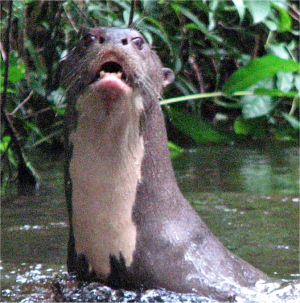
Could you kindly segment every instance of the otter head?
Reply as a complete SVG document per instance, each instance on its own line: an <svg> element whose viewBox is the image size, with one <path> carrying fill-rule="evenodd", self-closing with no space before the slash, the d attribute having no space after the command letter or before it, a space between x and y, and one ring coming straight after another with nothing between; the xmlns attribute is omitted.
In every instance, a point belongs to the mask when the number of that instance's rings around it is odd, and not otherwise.
<svg viewBox="0 0 300 303"><path fill-rule="evenodd" d="M63 67L63 81L67 89L69 99L76 99L79 95L84 94L98 96L102 101L103 108L108 112L113 111L118 100L126 97L135 98L137 94L143 97L143 106L145 109L151 106L151 102L157 102L161 95L163 88L170 84L174 79L174 73L169 69L163 67L159 58L146 41L144 37L137 31L129 29L103 28L89 29L82 39L64 62Z"/></svg>

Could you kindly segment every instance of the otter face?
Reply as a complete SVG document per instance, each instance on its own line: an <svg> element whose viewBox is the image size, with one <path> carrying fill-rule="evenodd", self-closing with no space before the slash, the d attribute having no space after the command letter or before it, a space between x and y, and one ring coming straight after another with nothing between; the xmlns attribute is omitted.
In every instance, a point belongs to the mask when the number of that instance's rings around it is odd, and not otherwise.
<svg viewBox="0 0 300 303"><path fill-rule="evenodd" d="M173 82L174 78L173 72L169 69L163 67L158 57L140 33L134 30L126 29L122 30L113 28L99 28L89 30L64 62L64 73L63 80L68 90L72 94L78 95L78 91L86 90L90 87L97 89L103 93L108 90L114 94L125 93L133 89L139 89L141 94L143 94L149 102L157 101L160 98L163 88ZM151 105L144 104L145 108Z"/></svg>

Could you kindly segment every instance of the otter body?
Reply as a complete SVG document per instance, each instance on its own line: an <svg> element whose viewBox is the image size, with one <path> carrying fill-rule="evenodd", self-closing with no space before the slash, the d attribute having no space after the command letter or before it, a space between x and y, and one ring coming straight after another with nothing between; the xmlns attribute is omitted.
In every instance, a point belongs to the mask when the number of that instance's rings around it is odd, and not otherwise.
<svg viewBox="0 0 300 303"><path fill-rule="evenodd" d="M151 49L139 32L127 29L100 28L90 30L64 62L63 77L67 92L68 103L66 121L66 162L65 181L70 223L70 233L68 257L68 271L76 274L80 280L97 280L116 288L156 288L160 287L179 292L197 292L202 295L220 300L226 300L237 292L240 286L252 286L260 279L266 279L265 275L227 250L211 232L183 196L178 188L170 159L163 115L158 101L164 87L171 83L174 78L172 71L163 67L158 57Z"/></svg>

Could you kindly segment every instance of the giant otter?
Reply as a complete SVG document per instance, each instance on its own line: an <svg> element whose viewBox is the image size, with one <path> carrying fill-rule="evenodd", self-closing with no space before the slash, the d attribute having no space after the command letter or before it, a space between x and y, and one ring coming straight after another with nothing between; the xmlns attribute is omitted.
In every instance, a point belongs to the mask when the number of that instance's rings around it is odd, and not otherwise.
<svg viewBox="0 0 300 303"><path fill-rule="evenodd" d="M212 233L183 196L177 185L170 158L163 115L159 103L163 88L173 81L174 77L172 70L163 67L158 57L139 32L130 29L98 28L89 30L63 63L63 82L66 88L68 103L66 117L66 161L65 182L70 224L70 233L68 255L68 271L76 274L79 280L97 280L115 288L156 288L160 287L177 292L196 292L204 296L223 301L236 294L241 286L251 287L260 279L267 279L264 274L226 249Z"/></svg>

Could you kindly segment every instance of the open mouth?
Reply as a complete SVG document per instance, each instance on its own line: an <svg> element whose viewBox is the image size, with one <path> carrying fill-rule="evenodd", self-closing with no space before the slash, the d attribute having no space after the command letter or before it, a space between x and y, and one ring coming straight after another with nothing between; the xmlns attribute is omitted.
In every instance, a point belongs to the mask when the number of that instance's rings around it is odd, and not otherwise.
<svg viewBox="0 0 300 303"><path fill-rule="evenodd" d="M109 62L104 63L97 72L94 78L91 82L92 83L100 79L103 79L106 75L111 74L120 79L126 83L129 84L128 82L128 78L124 71L122 67L119 63L113 61L109 61Z"/></svg>

